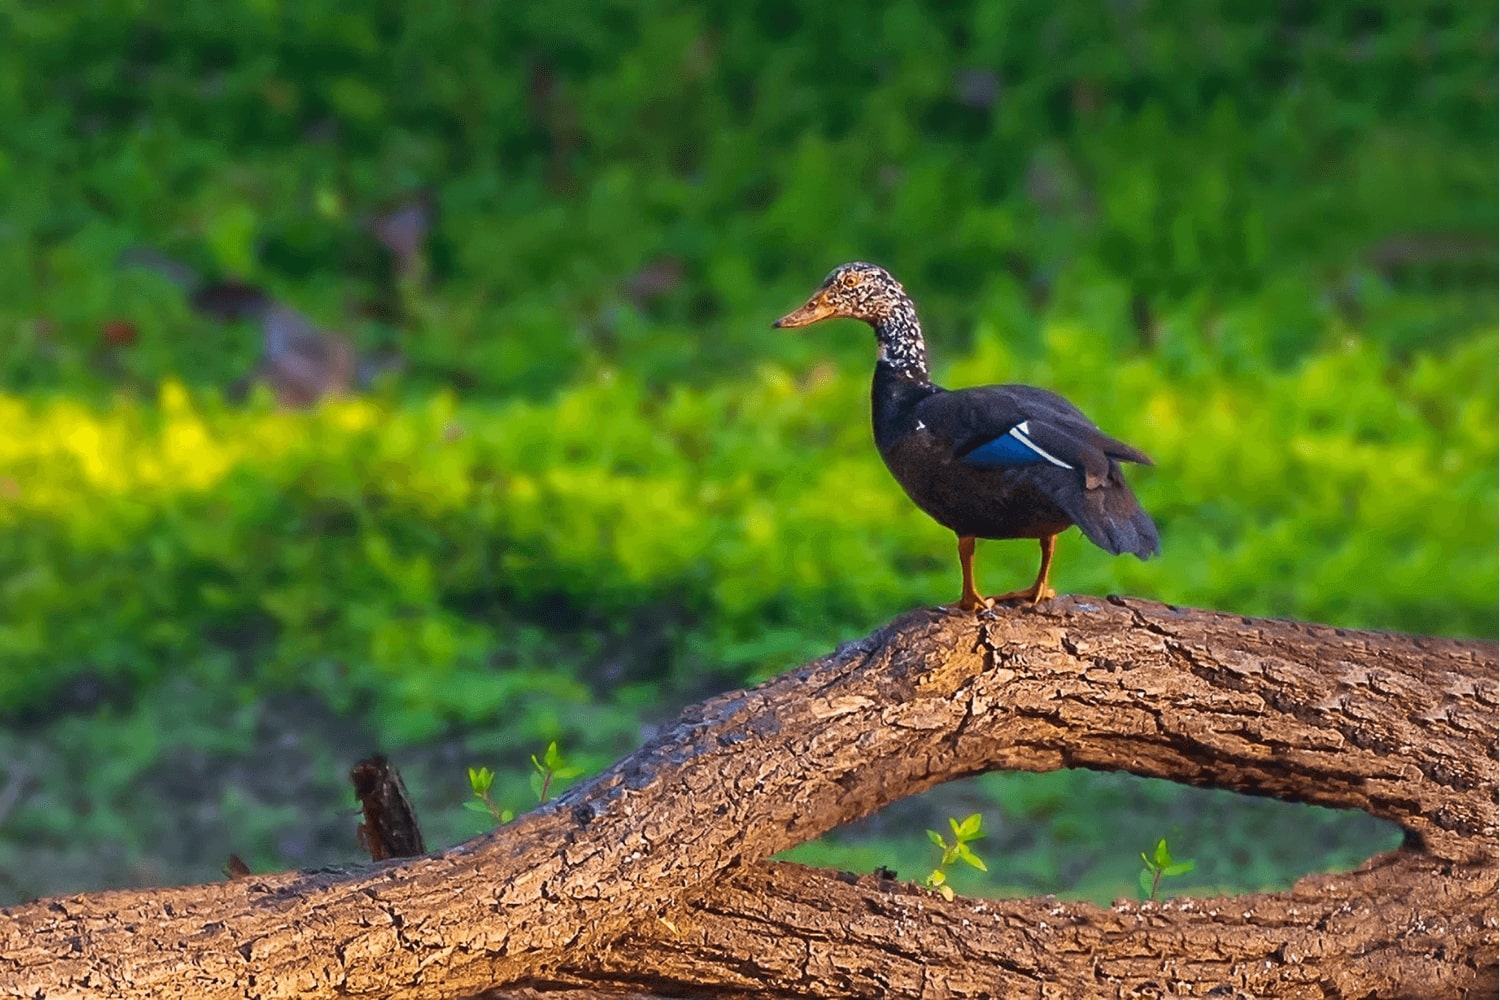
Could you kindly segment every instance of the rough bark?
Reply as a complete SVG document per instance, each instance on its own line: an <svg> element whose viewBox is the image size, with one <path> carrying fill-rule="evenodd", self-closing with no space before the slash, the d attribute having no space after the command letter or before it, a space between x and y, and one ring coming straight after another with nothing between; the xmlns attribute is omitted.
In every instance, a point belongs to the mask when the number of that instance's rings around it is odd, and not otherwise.
<svg viewBox="0 0 1500 1000"><path fill-rule="evenodd" d="M1493 866L1459 866L1403 851L1379 857L1351 875L1305 877L1283 894L1116 904L1109 908L1053 899L947 901L915 886L863 876L857 880L786 863L761 864L726 874L656 919L641 922L607 950L567 960L534 976L533 987L643 990L674 996L755 997L771 982L779 996L805 998L932 996L952 998L1192 995L1314 997L1344 996L1457 997L1480 993L1477 985L1495 982L1494 912L1497 883Z"/></svg>
<svg viewBox="0 0 1500 1000"><path fill-rule="evenodd" d="M62 996L88 991L135 997L470 996L503 987L601 987L696 995L1113 995L1121 991L1203 994L1218 985L1266 996L1461 996L1494 986L1497 656L1493 644L1405 637L1253 619L1116 599L1072 598L984 617L923 611L756 689L709 700L604 774L497 832L429 857L346 871L294 872L205 886L62 897L0 911L0 996ZM1114 770L1370 812L1405 826L1411 847L1350 876L1306 878L1287 894L1098 908L1050 901L946 903L922 892L761 862L772 854L940 782L993 769L1049 770L1068 765Z"/></svg>

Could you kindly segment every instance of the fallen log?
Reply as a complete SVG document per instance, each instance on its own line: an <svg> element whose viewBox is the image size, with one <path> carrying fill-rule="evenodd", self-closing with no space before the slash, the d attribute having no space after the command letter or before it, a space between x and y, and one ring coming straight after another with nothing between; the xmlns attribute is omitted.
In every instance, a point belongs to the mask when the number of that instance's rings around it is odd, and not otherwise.
<svg viewBox="0 0 1500 1000"><path fill-rule="evenodd" d="M608 771L501 829L437 854L357 868L256 876L213 885L62 896L0 911L0 996L247 997L469 997L511 988L729 996L1200 994L1363 997L1488 995L1496 980L1497 669L1495 645L1309 626L1124 600L1077 597L980 616L923 610L757 688L707 700ZM1048 900L949 902L912 888L764 862L773 854L943 781L996 769L1048 770L1086 766L1368 812L1404 826L1408 846L1347 875L1310 877L1283 894L1096 907Z"/></svg>

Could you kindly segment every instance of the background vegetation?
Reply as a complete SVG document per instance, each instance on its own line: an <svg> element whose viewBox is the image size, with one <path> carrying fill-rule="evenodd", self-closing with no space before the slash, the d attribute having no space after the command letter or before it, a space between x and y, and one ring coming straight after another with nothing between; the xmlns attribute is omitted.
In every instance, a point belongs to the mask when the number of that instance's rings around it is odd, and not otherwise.
<svg viewBox="0 0 1500 1000"><path fill-rule="evenodd" d="M435 5L115 0L90 7L10 3L0 16L0 320L0 901L103 885L213 877L231 850L260 870L355 857L345 772L359 755L383 748L402 765L433 843L469 836L484 821L461 809L469 764L495 767L497 797L524 808L530 755L557 738L572 763L601 768L686 703L822 653L909 608L956 595L951 538L912 508L880 466L867 431L868 332L851 324L786 335L767 328L845 258L886 263L918 299L941 381L1028 381L1060 390L1159 463L1134 478L1162 529L1165 557L1149 564L1110 558L1068 535L1054 576L1060 588L1400 630L1486 636L1496 633L1496 15L1492 6L1416 0L1275 5L1216 2L874 4L621 2ZM1352 865L1394 837L1373 821L1111 776L993 775L933 793L796 853L815 862L924 874L935 862L923 829L984 812L989 874L969 872L959 891L1131 895L1139 858L1161 835L1198 864L1190 890L1264 888L1326 865ZM252 282L353 341L385 371L356 397L290 413L263 391L233 393L262 353L255 324L207 318L160 267L121 267L144 246L215 277ZM376 237L381 213L421 195L437 209L415 252L391 254ZM995 542L981 550L982 581L1001 590L1030 579L1032 549Z"/></svg>

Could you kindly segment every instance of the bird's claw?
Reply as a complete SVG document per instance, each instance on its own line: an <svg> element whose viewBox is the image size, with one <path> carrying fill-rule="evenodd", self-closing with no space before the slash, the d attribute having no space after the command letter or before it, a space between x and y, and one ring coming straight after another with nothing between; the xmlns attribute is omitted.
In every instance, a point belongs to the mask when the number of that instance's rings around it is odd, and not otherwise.
<svg viewBox="0 0 1500 1000"><path fill-rule="evenodd" d="M965 612L982 612L993 607L996 599L986 597L976 594L971 595L966 594L957 602L943 606L943 610Z"/></svg>
<svg viewBox="0 0 1500 1000"><path fill-rule="evenodd" d="M1023 590L1013 591L1002 595L998 595L988 599L991 606L1012 601L1026 602L1034 605L1046 600L1056 597L1056 592L1053 588L1043 585L1039 585Z"/></svg>

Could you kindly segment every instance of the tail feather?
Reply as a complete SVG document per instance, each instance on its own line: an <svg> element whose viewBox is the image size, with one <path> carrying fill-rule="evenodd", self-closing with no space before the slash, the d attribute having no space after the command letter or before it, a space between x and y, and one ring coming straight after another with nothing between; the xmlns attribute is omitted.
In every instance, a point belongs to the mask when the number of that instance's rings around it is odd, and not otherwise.
<svg viewBox="0 0 1500 1000"><path fill-rule="evenodd" d="M1159 535L1152 519L1137 503L1132 503L1134 509L1122 517L1117 513L1106 517L1077 519L1077 523L1091 541L1112 554L1132 553L1144 561L1160 553ZM1112 487L1108 491L1129 495L1126 488ZM1089 491L1089 496L1106 491Z"/></svg>
<svg viewBox="0 0 1500 1000"><path fill-rule="evenodd" d="M1081 489L1075 482L1070 488L1054 492L1053 499L1093 543L1112 554L1131 553L1144 560L1160 553L1159 535L1152 518L1147 514L1122 478L1112 477L1105 485L1091 489Z"/></svg>

